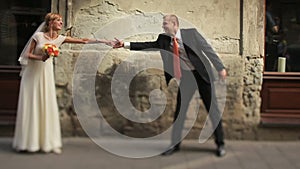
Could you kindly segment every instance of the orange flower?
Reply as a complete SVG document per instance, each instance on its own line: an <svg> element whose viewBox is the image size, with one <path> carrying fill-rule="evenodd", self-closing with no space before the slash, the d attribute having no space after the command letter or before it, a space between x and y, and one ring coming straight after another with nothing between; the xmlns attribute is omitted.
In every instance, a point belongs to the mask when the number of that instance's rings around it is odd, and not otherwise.
<svg viewBox="0 0 300 169"><path fill-rule="evenodd" d="M53 44L45 44L43 48L44 51L46 55L54 57L57 57L59 54L59 49Z"/></svg>

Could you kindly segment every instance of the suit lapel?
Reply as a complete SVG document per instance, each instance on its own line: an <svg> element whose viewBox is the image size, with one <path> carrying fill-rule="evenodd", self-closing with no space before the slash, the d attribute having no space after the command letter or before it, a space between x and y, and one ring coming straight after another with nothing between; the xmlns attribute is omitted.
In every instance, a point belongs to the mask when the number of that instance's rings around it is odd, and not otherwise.
<svg viewBox="0 0 300 169"><path fill-rule="evenodd" d="M189 53L188 56L194 66L203 79L209 83L210 80L209 79L207 72L207 70L212 70L208 58L207 58L203 56L200 42L196 39L196 36L194 30L190 29L181 29L182 40L186 51L193 51L190 53L194 53L195 55L191 56ZM202 70L205 69L206 69L206 71Z"/></svg>
<svg viewBox="0 0 300 169"><path fill-rule="evenodd" d="M200 56L199 52L200 52L198 48L200 47L197 45L197 41L196 41L194 36L193 36L191 31L184 29L179 30L181 31L182 40L184 45L190 48L193 52L199 56ZM197 46L199 47L196 47Z"/></svg>

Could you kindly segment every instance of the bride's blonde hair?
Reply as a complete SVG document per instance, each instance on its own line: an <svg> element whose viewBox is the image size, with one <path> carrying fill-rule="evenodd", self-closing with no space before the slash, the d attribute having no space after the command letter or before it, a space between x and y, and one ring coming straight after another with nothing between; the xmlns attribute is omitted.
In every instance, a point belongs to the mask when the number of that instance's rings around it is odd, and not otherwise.
<svg viewBox="0 0 300 169"><path fill-rule="evenodd" d="M62 18L63 17L59 14L55 13L48 13L45 17L44 22L45 20L45 26L44 30L45 32L49 31L50 22L56 19Z"/></svg>

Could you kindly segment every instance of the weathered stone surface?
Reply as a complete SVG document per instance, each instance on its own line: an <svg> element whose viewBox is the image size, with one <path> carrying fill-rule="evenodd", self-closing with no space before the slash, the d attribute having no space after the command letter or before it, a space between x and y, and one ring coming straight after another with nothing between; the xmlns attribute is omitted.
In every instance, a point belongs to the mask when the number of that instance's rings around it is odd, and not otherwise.
<svg viewBox="0 0 300 169"><path fill-rule="evenodd" d="M112 39L116 37L125 41L153 41L157 39L157 34L162 32L161 24L163 15L169 13L176 13L180 18L181 27L196 27L203 35L216 51L224 63L228 73L226 83L225 102L222 108L223 112L223 121L226 139L299 139L299 135L294 131L281 129L279 133L274 133L272 129L263 128L259 126L261 101L260 92L262 86L264 31L263 0L244 0L242 5L239 0L208 1L204 0L188 0L188 2L180 0L147 0L143 1L129 0L111 0L107 1L101 0L73 0L72 35L76 37L83 37L94 38L93 34L100 39ZM83 88L76 88L82 96L81 101L90 101L90 95L95 95L99 109L107 123L100 121L98 111L85 105L79 108L93 118L91 125L98 125L95 130L110 136L109 126L120 133L134 137L147 137L156 135L164 131L171 125L176 104L177 88L176 82L172 81L167 87L162 70L162 63L159 52L131 51L124 49L113 49L102 44L90 44L86 45L72 44L64 44L61 50L62 54L55 62L55 74L59 106L61 114L62 129L65 136L75 135L82 136L86 135L82 128L73 105L73 80L81 80L83 86L88 85L96 89L94 94ZM133 115L146 121L151 119L144 116L143 112L147 111L151 106L149 99L151 91L158 89L164 92L166 97L166 108L161 116L154 121L147 124L133 122L123 117L115 106L111 91L112 82L115 77L117 83L123 84L129 88L116 89L117 96L124 96L124 89L129 90L128 95L132 107L142 112ZM197 98L191 102L184 129L192 128L187 138L198 138L207 116L206 111L200 98ZM161 95L155 93L153 97L153 105L162 107ZM84 81L90 77L95 78L94 82ZM132 78L130 85L124 83L128 78ZM155 68L138 71L144 68L151 68L154 64ZM75 76L73 72L82 73ZM196 117L196 124L192 124ZM118 77L115 72L119 72ZM197 117L194 112L198 113ZM200 104L200 108L196 107Z"/></svg>

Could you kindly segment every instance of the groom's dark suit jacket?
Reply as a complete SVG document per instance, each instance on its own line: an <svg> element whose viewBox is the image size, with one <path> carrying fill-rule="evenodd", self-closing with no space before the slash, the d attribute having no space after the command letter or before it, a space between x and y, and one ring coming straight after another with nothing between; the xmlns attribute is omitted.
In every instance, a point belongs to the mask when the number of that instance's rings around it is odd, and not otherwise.
<svg viewBox="0 0 300 169"><path fill-rule="evenodd" d="M224 67L223 63L216 54L212 48L203 37L196 29L180 29L182 39L184 46L186 52L188 57L195 68L202 78L209 84L212 79L209 78L213 76L212 69L210 62L213 64L217 71L221 71ZM163 66L165 71L165 76L167 85L172 78L173 72L173 57L170 46L171 37L165 34L160 34L157 40L152 42L130 42L130 50L142 50L147 49L156 50L160 50L163 62Z"/></svg>

